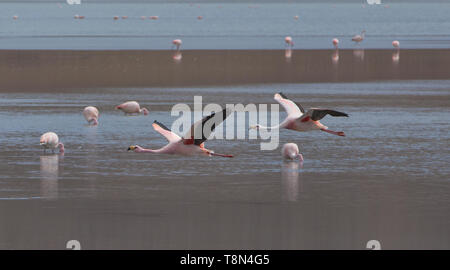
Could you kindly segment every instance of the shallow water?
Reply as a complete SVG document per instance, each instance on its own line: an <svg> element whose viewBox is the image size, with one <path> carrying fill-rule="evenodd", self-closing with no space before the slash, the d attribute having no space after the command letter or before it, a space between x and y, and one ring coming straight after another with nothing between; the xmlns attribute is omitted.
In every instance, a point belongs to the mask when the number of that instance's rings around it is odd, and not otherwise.
<svg viewBox="0 0 450 270"><path fill-rule="evenodd" d="M378 239L384 248L450 248L450 214L449 123L449 81L400 81L398 82L256 85L191 88L101 89L73 89L62 94L52 92L28 93L0 93L0 139L2 150L0 160L0 248L64 248L67 240L78 239L85 248L257 248L265 249L316 248L320 249L337 248L364 249L367 240ZM203 95L203 102L224 104L273 103L273 93L279 90L306 107L324 106L349 113L349 118L326 117L322 122L332 129L345 131L345 138L320 132L300 133L284 130L280 134L280 143L293 142L298 144L305 159L303 165L282 162L279 148L273 151L260 151L259 140L213 140L206 142L206 147L220 153L235 154L233 159L128 153L127 146L134 144L156 149L166 143L164 138L152 129L151 124L155 119L169 126L177 117L170 117L170 109L176 103L192 104L194 95ZM39 135L50 130L57 132L67 148L65 155L44 153L39 144ZM116 104L129 99L137 100L151 110L149 116L125 116L113 108ZM96 105L100 110L100 126L87 127L80 111L87 105Z"/></svg>
<svg viewBox="0 0 450 270"><path fill-rule="evenodd" d="M265 3L261 4L211 3L190 4L132 3L123 4L113 3L91 3L87 2L80 5L69 5L62 3L0 3L0 49L170 49L172 39L179 38L183 39L183 49L284 49L284 37L288 35L293 37L295 48L313 48L317 49L332 48L331 38L340 38L340 48L353 48L352 36L360 33L364 28L367 32L366 39L360 46L364 48L392 48L391 42L395 39L399 40L402 48L450 48L450 19L448 21L449 3L412 3L408 2L377 5L363 5L359 3L294 3ZM73 18L75 14L87 16L82 21ZM130 16L125 20L121 19L114 21L113 16ZM148 16L159 15L159 20L150 20ZM20 19L12 20L13 15L18 15ZM203 20L196 19L201 15ZM141 16L147 17L142 21ZM297 15L299 20L293 19Z"/></svg>

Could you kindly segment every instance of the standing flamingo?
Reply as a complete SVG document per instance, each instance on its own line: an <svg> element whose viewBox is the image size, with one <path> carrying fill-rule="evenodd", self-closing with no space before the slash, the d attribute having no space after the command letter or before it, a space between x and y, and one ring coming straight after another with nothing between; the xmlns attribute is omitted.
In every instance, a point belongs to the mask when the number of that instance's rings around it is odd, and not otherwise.
<svg viewBox="0 0 450 270"><path fill-rule="evenodd" d="M15 20L17 20L19 18L18 15L14 15L13 18Z"/></svg>
<svg viewBox="0 0 450 270"><path fill-rule="evenodd" d="M335 37L332 41L332 43L336 50L337 49L338 49L339 40L336 38Z"/></svg>
<svg viewBox="0 0 450 270"><path fill-rule="evenodd" d="M91 125L98 125L99 112L97 108L92 106L89 106L83 109L83 115L87 122Z"/></svg>
<svg viewBox="0 0 450 270"><path fill-rule="evenodd" d="M214 113L194 123L184 137L183 139L168 128L162 124L156 121L152 124L153 128L168 140L168 144L162 148L154 150L142 148L138 145L130 146L127 151L133 151L137 153L152 153L169 154L192 155L199 155L216 156L232 158L233 155L218 154L211 150L205 148L204 143L215 128L215 127L221 123L233 112L228 108L219 113ZM210 132L205 132L204 128L209 126L211 127ZM196 138L196 134L201 134L201 138Z"/></svg>
<svg viewBox="0 0 450 270"><path fill-rule="evenodd" d="M298 158L300 162L303 161L303 157L302 154L299 153L299 149L296 143L287 143L283 145L282 150L282 155L284 159L293 160Z"/></svg>
<svg viewBox="0 0 450 270"><path fill-rule="evenodd" d="M339 46L338 48L339 40L336 38L335 37L332 41L332 43L335 48L335 49L332 55L332 60L333 64L337 64L339 61Z"/></svg>
<svg viewBox="0 0 450 270"><path fill-rule="evenodd" d="M286 35L285 40L286 45L288 48L292 48L294 44L292 38L293 37L287 36Z"/></svg>
<svg viewBox="0 0 450 270"><path fill-rule="evenodd" d="M363 30L360 35L357 35L353 36L352 41L356 42L356 44L358 44L364 40L366 31L364 30Z"/></svg>
<svg viewBox="0 0 450 270"><path fill-rule="evenodd" d="M59 138L57 134L53 132L46 132L48 133L44 133L40 138L40 145L44 147L44 151L45 153L46 149L51 149L53 153L54 151L54 149L59 148L59 152L62 153L65 151L64 144L59 142Z"/></svg>
<svg viewBox="0 0 450 270"><path fill-rule="evenodd" d="M395 39L392 43L393 47L397 49L401 48L400 47L400 42L396 40Z"/></svg>
<svg viewBox="0 0 450 270"><path fill-rule="evenodd" d="M171 57L176 61L181 61L182 57L182 52L181 54L180 48L182 43L181 39L176 39L172 41L172 45L173 43L172 49L173 47L174 46L176 46L176 50L173 56Z"/></svg>
<svg viewBox="0 0 450 270"><path fill-rule="evenodd" d="M141 109L139 103L135 101L128 101L120 105L116 106L116 109L122 110L125 114L138 114L143 113L144 115L148 115L149 112L148 109L144 108Z"/></svg>
<svg viewBox="0 0 450 270"><path fill-rule="evenodd" d="M277 126L267 127L261 125L251 126L250 129L277 129L284 128L297 131L304 132L308 131L319 130L335 135L341 136L345 136L343 131L338 132L330 130L325 126L318 121L323 118L328 114L332 116L339 117L343 116L348 117L348 114L345 113L327 109L312 108L306 112L301 105L290 100L286 96L280 92L274 95L274 99L280 104L284 107L288 114L286 118L282 123Z"/></svg>
<svg viewBox="0 0 450 270"><path fill-rule="evenodd" d="M175 47L176 45L176 50L179 51L182 43L181 39L176 39L172 41L172 43Z"/></svg>

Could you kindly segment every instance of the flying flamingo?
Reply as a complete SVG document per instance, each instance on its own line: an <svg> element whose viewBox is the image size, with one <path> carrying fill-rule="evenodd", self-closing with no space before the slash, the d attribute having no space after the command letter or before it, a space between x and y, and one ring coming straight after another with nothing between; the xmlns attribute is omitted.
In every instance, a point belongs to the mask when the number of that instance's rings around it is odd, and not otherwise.
<svg viewBox="0 0 450 270"><path fill-rule="evenodd" d="M232 111L228 109L224 109L221 113L214 113L194 123L184 137L183 139L161 123L156 121L152 124L153 128L168 140L168 144L162 148L154 150L142 148L138 145L130 146L127 151L133 151L137 153L152 153L169 154L192 155L199 155L216 156L232 158L233 155L218 154L211 150L204 148L204 142L206 141L210 134L205 134L204 128L211 125L211 133L215 128L218 125L226 119L230 115ZM201 138L196 138L196 134L201 134Z"/></svg>
<svg viewBox="0 0 450 270"><path fill-rule="evenodd" d="M364 40L366 31L364 30L363 30L360 35L355 35L352 39L352 41L356 42L356 44L358 44Z"/></svg>
<svg viewBox="0 0 450 270"><path fill-rule="evenodd" d="M59 138L57 134L53 132L47 132L40 137L40 145L44 147L44 151L45 153L46 149L51 149L53 153L54 149L59 148L59 152L62 153L65 151L64 144L59 142Z"/></svg>
<svg viewBox="0 0 450 270"><path fill-rule="evenodd" d="M396 40L395 39L392 43L393 47L399 49L400 47L400 42Z"/></svg>
<svg viewBox="0 0 450 270"><path fill-rule="evenodd" d="M302 154L299 153L299 149L296 143L287 143L283 145L282 150L282 154L283 158L289 160L293 160L298 158L301 163L303 161L303 157Z"/></svg>
<svg viewBox="0 0 450 270"><path fill-rule="evenodd" d="M306 112L301 105L290 100L286 96L280 92L274 95L274 99L280 104L284 107L288 114L286 118L282 123L277 126L267 127L261 125L251 126L250 129L277 129L284 128L297 131L304 132L308 131L319 130L335 135L341 136L345 136L343 131L338 132L330 130L325 126L318 121L323 118L328 114L332 116L339 117L343 116L348 117L348 114L345 113L327 109L312 108Z"/></svg>
<svg viewBox="0 0 450 270"><path fill-rule="evenodd" d="M148 109L144 108L140 108L140 106L138 102L134 101L128 101L120 105L116 106L116 109L122 110L125 114L138 114L143 113L144 115L148 115L149 112Z"/></svg>
<svg viewBox="0 0 450 270"><path fill-rule="evenodd" d="M97 108L92 106L89 106L83 109L83 115L87 122L91 125L98 125L99 112Z"/></svg>
<svg viewBox="0 0 450 270"><path fill-rule="evenodd" d="M338 49L339 40L336 38L335 37L332 41L332 43L336 50L337 49Z"/></svg>
<svg viewBox="0 0 450 270"><path fill-rule="evenodd" d="M292 38L293 37L287 36L286 35L285 40L286 45L288 48L292 48L294 44Z"/></svg>

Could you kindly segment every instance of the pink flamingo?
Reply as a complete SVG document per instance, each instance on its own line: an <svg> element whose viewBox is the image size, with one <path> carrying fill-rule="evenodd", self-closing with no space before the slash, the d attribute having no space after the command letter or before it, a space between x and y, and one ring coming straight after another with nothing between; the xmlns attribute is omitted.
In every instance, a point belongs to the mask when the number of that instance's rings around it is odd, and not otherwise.
<svg viewBox="0 0 450 270"><path fill-rule="evenodd" d="M338 49L339 40L336 38L335 37L332 41L332 43L336 50L337 49Z"/></svg>
<svg viewBox="0 0 450 270"><path fill-rule="evenodd" d="M364 40L366 31L364 30L363 30L360 35L355 35L352 39L352 41L356 42L356 44L358 44Z"/></svg>
<svg viewBox="0 0 450 270"><path fill-rule="evenodd" d="M150 16L149 18L153 20L158 20L159 17L157 16Z"/></svg>
<svg viewBox="0 0 450 270"><path fill-rule="evenodd" d="M393 47L399 49L400 45L400 42L396 40L395 39L392 43Z"/></svg>
<svg viewBox="0 0 450 270"><path fill-rule="evenodd" d="M343 116L348 117L348 114L332 110L326 109L313 108L305 112L305 111L301 105L290 100L286 96L280 92L274 95L274 99L280 104L284 107L288 114L286 118L282 123L277 126L267 127L261 125L251 126L250 129L279 129L283 128L297 131L302 132L310 131L319 130L335 135L341 136L345 136L343 131L338 132L330 130L325 126L318 121L323 118L328 114L332 116L339 117Z"/></svg>
<svg viewBox="0 0 450 270"><path fill-rule="evenodd" d="M97 108L92 106L89 106L83 109L83 115L87 122L91 125L98 125L99 112Z"/></svg>
<svg viewBox="0 0 450 270"><path fill-rule="evenodd" d="M176 39L172 41L172 43L175 47L176 45L176 51L172 57L175 61L181 61L182 57L182 52L181 54L180 48L182 43L181 39Z"/></svg>
<svg viewBox="0 0 450 270"><path fill-rule="evenodd" d="M116 106L116 109L122 110L125 114L138 114L143 113L144 115L148 115L149 113L148 109L144 108L141 109L139 103L135 101L128 101L120 105Z"/></svg>
<svg viewBox="0 0 450 270"><path fill-rule="evenodd" d="M119 18L119 16L114 16L113 18L114 20L118 20Z"/></svg>
<svg viewBox="0 0 450 270"><path fill-rule="evenodd" d="M282 150L282 155L284 159L293 160L298 158L301 163L303 161L303 157L302 154L299 153L299 149L296 143L287 143L283 145Z"/></svg>
<svg viewBox="0 0 450 270"><path fill-rule="evenodd" d="M18 18L18 15L14 15L13 18L15 20L19 19Z"/></svg>
<svg viewBox="0 0 450 270"><path fill-rule="evenodd" d="M299 18L298 14L297 16L296 14L294 17L295 20L298 20Z"/></svg>
<svg viewBox="0 0 450 270"><path fill-rule="evenodd" d="M63 143L59 142L59 138L57 134L53 132L46 132L48 133L44 133L40 138L40 145L44 147L44 151L45 153L46 149L51 149L53 153L54 151L54 149L59 148L59 152L63 154L65 150L64 145Z"/></svg>
<svg viewBox="0 0 450 270"><path fill-rule="evenodd" d="M286 35L285 40L286 45L288 48L292 48L294 44L292 38L293 37L287 36Z"/></svg>
<svg viewBox="0 0 450 270"><path fill-rule="evenodd" d="M128 19L128 16L125 15L125 16L120 17L123 19Z"/></svg>
<svg viewBox="0 0 450 270"><path fill-rule="evenodd" d="M177 51L179 51L182 43L181 39L176 39L172 41L172 43L175 47L176 46Z"/></svg>
<svg viewBox="0 0 450 270"><path fill-rule="evenodd" d="M152 149L145 149L138 145L130 146L127 151L133 151L137 153L150 153L169 154L192 155L197 155L216 156L232 158L233 155L218 154L211 150L205 148L204 143L211 133L205 135L204 126L212 126L210 132L214 130L216 125L220 124L222 122L231 114L231 110L225 109L219 113L214 113L193 124L190 129L183 138L182 138L173 132L168 128L162 124L156 121L152 124L153 128L168 140L168 144L162 148L154 150ZM201 138L195 138L194 134L202 134ZM210 125L209 121L213 121L211 125Z"/></svg>
<svg viewBox="0 0 450 270"><path fill-rule="evenodd" d="M197 18L198 20L202 20L203 18L203 16L198 16Z"/></svg>

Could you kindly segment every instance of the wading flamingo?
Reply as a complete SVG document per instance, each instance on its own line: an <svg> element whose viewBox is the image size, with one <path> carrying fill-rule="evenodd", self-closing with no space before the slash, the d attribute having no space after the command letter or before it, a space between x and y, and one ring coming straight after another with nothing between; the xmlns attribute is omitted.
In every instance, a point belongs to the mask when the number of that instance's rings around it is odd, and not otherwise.
<svg viewBox="0 0 450 270"><path fill-rule="evenodd" d="M336 50L337 49L338 49L339 40L336 38L335 37L332 41L332 43Z"/></svg>
<svg viewBox="0 0 450 270"><path fill-rule="evenodd" d="M396 40L395 39L392 43L393 47L397 49L401 48L400 47L400 42Z"/></svg>
<svg viewBox="0 0 450 270"><path fill-rule="evenodd" d="M299 149L296 143L287 143L283 145L282 150L282 155L284 159L290 160L299 159L300 162L303 161L303 158L302 154L299 153Z"/></svg>
<svg viewBox="0 0 450 270"><path fill-rule="evenodd" d="M288 48L292 48L294 44L292 38L293 37L288 36L286 38L285 36L285 41L286 45Z"/></svg>
<svg viewBox="0 0 450 270"><path fill-rule="evenodd" d="M179 51L182 43L181 39L176 39L172 41L172 43L175 47L176 45L176 50Z"/></svg>
<svg viewBox="0 0 450 270"><path fill-rule="evenodd" d="M18 18L18 15L14 15L13 18L15 20L19 19Z"/></svg>
<svg viewBox="0 0 450 270"><path fill-rule="evenodd" d="M83 109L83 115L87 122L91 125L98 125L99 112L97 108L92 106L89 106Z"/></svg>
<svg viewBox="0 0 450 270"><path fill-rule="evenodd" d="M358 44L364 40L366 31L364 30L363 30L360 35L357 35L353 36L352 41L356 42L356 44Z"/></svg>
<svg viewBox="0 0 450 270"><path fill-rule="evenodd" d="M323 118L328 114L332 116L339 117L343 116L348 117L348 114L345 113L327 109L312 108L306 112L301 105L290 100L286 96L280 92L274 95L274 99L280 104L284 107L288 114L285 120L277 126L267 127L259 125L251 126L250 129L279 129L284 128L297 131L304 132L308 131L319 130L332 134L340 136L345 136L343 131L338 132L330 130L325 126L318 121Z"/></svg>
<svg viewBox="0 0 450 270"><path fill-rule="evenodd" d="M119 18L119 16L114 16L113 18L114 20L118 20Z"/></svg>
<svg viewBox="0 0 450 270"><path fill-rule="evenodd" d="M149 113L148 109L144 108L140 108L140 106L138 102L134 101L128 101L120 105L116 106L116 109L121 110L126 114L138 114L143 113L144 115L148 115Z"/></svg>
<svg viewBox="0 0 450 270"><path fill-rule="evenodd" d="M46 149L51 149L53 153L55 149L58 148L60 153L64 153L65 150L64 145L64 144L59 142L59 138L57 134L53 132L47 132L40 137L40 145L43 146L44 150L45 153Z"/></svg>
<svg viewBox="0 0 450 270"><path fill-rule="evenodd" d="M169 154L192 155L197 155L216 156L232 158L234 156L230 155L218 154L204 147L204 143L215 128L218 125L226 119L230 115L232 111L228 109L225 109L221 112L212 114L194 123L184 137L183 139L168 128L162 124L156 121L152 124L153 128L168 140L168 144L162 148L154 150L142 148L138 145L130 146L127 151L133 151L137 153L152 153ZM207 132L203 129L209 126L211 131Z"/></svg>

